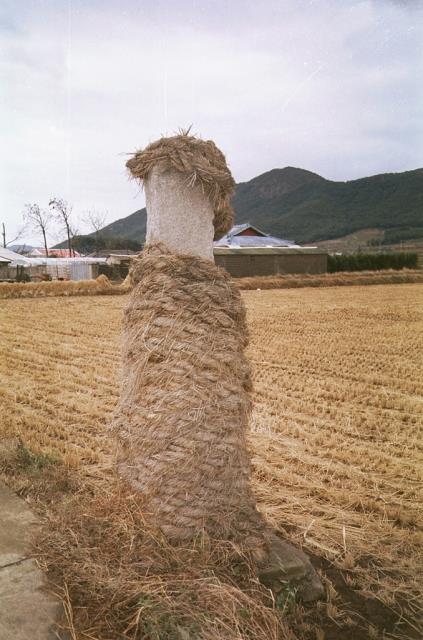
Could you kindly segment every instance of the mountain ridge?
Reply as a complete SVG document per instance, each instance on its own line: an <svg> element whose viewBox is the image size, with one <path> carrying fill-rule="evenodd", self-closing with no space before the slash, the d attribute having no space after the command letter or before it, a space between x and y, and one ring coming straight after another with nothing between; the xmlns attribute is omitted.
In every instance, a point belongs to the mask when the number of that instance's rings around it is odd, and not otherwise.
<svg viewBox="0 0 423 640"><path fill-rule="evenodd" d="M315 242L339 238L363 229L373 228L389 231L390 237L395 238L396 229L402 240L423 236L423 168L403 172L379 174L347 181L333 181L302 168L289 166L270 170L245 182L238 183L232 201L238 223L249 222L270 234L302 243ZM105 226L100 233L105 237L118 236L144 242L146 229L146 209L142 208Z"/></svg>

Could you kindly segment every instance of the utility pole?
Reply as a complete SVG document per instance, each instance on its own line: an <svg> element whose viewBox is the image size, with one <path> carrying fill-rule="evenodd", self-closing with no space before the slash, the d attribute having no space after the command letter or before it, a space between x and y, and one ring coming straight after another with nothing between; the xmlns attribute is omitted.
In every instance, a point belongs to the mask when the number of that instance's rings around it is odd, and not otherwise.
<svg viewBox="0 0 423 640"><path fill-rule="evenodd" d="M3 247L6 248L6 234L5 225L3 221L2 226L2 231L3 243Z"/></svg>

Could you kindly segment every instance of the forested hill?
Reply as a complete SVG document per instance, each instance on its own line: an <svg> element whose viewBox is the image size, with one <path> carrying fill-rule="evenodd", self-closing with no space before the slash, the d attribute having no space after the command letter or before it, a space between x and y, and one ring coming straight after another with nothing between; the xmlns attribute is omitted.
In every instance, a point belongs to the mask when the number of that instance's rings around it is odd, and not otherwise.
<svg viewBox="0 0 423 640"><path fill-rule="evenodd" d="M304 243L341 237L359 230L371 228L389 230L390 237L402 240L423 237L423 168L401 173L382 174L346 182L336 182L328 180L314 173L299 168L287 167L282 169L274 169L237 186L233 200L237 223L249 222L273 235ZM146 215L145 208L106 226L101 233L105 236L119 236L141 241L145 239Z"/></svg>
<svg viewBox="0 0 423 640"><path fill-rule="evenodd" d="M106 226L101 230L101 234L107 237L111 236L126 237L144 243L146 231L146 209L144 208L135 212L124 218L119 219Z"/></svg>
<svg viewBox="0 0 423 640"><path fill-rule="evenodd" d="M313 173L299 169L288 167L273 170L237 186L234 202L238 222L250 222L277 236L291 238L301 243L340 237L364 228L396 229L409 230L411 239L423 231L423 169L393 174L383 174L346 182L333 182Z"/></svg>

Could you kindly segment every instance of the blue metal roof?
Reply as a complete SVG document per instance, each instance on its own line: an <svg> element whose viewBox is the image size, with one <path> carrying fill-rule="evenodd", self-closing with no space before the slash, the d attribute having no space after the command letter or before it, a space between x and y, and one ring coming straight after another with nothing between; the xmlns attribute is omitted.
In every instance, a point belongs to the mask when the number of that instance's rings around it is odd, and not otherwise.
<svg viewBox="0 0 423 640"><path fill-rule="evenodd" d="M290 240L275 237L266 234L247 222L246 224L235 225L228 233L219 240L214 242L214 247L247 247L251 248L256 247L260 248L271 247L290 247L295 248L300 246ZM238 234L249 228L251 228L265 235L260 235L254 236L248 235L246 236Z"/></svg>

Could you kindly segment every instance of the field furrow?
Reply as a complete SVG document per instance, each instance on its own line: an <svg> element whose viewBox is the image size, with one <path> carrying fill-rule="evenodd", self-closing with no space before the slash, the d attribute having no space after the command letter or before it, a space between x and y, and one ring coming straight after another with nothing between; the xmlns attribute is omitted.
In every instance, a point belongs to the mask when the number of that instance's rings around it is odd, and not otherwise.
<svg viewBox="0 0 423 640"><path fill-rule="evenodd" d="M253 367L254 403L249 441L253 459L254 487L262 511L276 528L315 554L348 571L348 581L362 593L372 594L387 606L404 611L415 627L419 616L423 579L423 438L423 287L418 284L249 291L243 291L250 331L248 353ZM92 475L97 464L110 465L114 448L108 430L119 391L120 338L122 311L127 296L1 300L0 307L0 436L19 436L32 451L54 454Z"/></svg>

